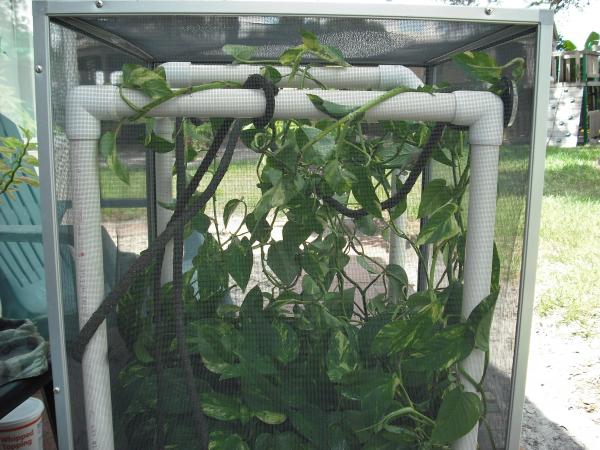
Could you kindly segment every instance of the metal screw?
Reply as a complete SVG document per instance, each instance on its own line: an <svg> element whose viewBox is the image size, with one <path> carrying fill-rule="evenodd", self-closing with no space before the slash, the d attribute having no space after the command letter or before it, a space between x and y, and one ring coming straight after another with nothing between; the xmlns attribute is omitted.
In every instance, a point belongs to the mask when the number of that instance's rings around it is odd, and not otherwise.
<svg viewBox="0 0 600 450"><path fill-rule="evenodd" d="M55 386L53 389L54 394L59 394L61 390L60 389L58 386Z"/></svg>
<svg viewBox="0 0 600 450"><path fill-rule="evenodd" d="M571 133L568 132L564 135L567 137L571 136Z"/></svg>
<svg viewBox="0 0 600 450"><path fill-rule="evenodd" d="M491 15L493 13L493 9L489 7L485 8L485 14L487 15Z"/></svg>
<svg viewBox="0 0 600 450"><path fill-rule="evenodd" d="M40 64L36 65L34 69L37 74L38 72L38 74L43 72L43 68L42 65L38 65Z"/></svg>
<svg viewBox="0 0 600 450"><path fill-rule="evenodd" d="M96 0L95 4L97 8L102 8L104 4L103 0Z"/></svg>
<svg viewBox="0 0 600 450"><path fill-rule="evenodd" d="M563 121L559 121L561 122L559 123L561 126L565 124L564 123Z"/></svg>

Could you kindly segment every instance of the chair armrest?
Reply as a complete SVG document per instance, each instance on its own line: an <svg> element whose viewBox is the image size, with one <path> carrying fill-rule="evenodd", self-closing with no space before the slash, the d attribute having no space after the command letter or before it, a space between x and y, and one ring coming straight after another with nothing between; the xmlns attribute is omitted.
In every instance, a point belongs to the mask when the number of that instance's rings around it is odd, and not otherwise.
<svg viewBox="0 0 600 450"><path fill-rule="evenodd" d="M42 229L41 225L0 225L0 242L42 242ZM60 225L59 232L61 241L72 245L73 240L72 233L72 225Z"/></svg>
<svg viewBox="0 0 600 450"><path fill-rule="evenodd" d="M40 225L0 225L0 241L7 242L41 242L41 235L42 229Z"/></svg>

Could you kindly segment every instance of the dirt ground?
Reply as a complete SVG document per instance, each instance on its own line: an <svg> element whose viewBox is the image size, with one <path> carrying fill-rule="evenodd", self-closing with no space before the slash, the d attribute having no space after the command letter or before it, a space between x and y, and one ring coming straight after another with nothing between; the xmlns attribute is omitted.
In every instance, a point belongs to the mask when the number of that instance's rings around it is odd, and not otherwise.
<svg viewBox="0 0 600 450"><path fill-rule="evenodd" d="M533 323L527 379L526 396L522 432L522 447L527 450L555 450L587 449L592 450L600 448L600 338L596 337L585 338L577 335L575 327L558 323L556 318L548 317L540 318L536 316Z"/></svg>

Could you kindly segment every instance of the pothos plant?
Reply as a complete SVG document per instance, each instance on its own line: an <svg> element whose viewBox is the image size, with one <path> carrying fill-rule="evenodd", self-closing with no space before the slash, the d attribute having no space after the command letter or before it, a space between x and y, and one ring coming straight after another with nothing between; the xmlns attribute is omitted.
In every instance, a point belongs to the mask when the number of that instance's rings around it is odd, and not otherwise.
<svg viewBox="0 0 600 450"><path fill-rule="evenodd" d="M209 426L209 449L410 449L445 448L486 418L481 380L469 379L478 394L466 390L459 380L460 362L475 349L489 352L489 331L499 286L499 259L495 251L491 293L467 318L461 316L466 226L463 201L469 182L468 133L459 129L446 128L431 157L448 168L450 178L432 180L422 191L417 216L429 218L416 237L396 227L394 220L408 209L405 200L385 212L380 201L391 196L393 177L401 187L403 174L411 169L429 138L433 124L421 122L381 122L376 133L361 122L366 110L408 89L399 86L358 109L329 102L314 94L308 97L328 118L317 122L305 120L275 120L261 130L248 123L241 132L242 143L258 154L255 175L260 198L253 204L240 197L222 199L223 209L216 208L216 200L187 224L186 233L199 233L204 240L183 278L184 341L192 361L194 381L200 407ZM156 446L158 425L168 449L201 448L195 430L188 419L194 406L188 400L174 326L156 327L152 293L146 288L151 271L147 271L118 303L118 324L133 358L121 372L114 402L119 442L128 449ZM172 90L167 84L164 70L125 65L121 87L142 90L151 100L145 107L135 106L121 93L134 112L101 138L100 148L108 164L123 181L128 182L127 170L118 157L116 138L124 123L142 121L146 124L144 142L149 151L171 152L175 145L155 135L153 119L146 117L149 110L171 98L207 89L239 86L229 80ZM313 33L303 32L301 44L285 51L277 61L256 61L252 46L224 46L236 63L262 64L262 75L281 85L296 77L323 85L302 62L348 66L339 50L321 44ZM396 235L409 244L428 270L425 290L411 293L405 270L400 265L383 263L365 252L361 235ZM459 56L457 62L492 88L507 68L517 77L522 73L522 59L500 67L488 55L470 52ZM175 133L182 136L188 165L206 151L220 120L216 119L200 123L185 119ZM161 358L163 385L169 389L157 405L156 351L158 339L169 349ZM361 207L369 214L350 220L322 198L328 197L349 208ZM357 281L350 269L352 259L371 276L368 283ZM270 287L261 288L251 274L258 264ZM159 291L168 306L174 283L167 282ZM240 305L224 301L232 291L245 293ZM168 307L159 320L174 324L177 312ZM239 217L237 230L223 234L233 217ZM424 244L431 247L429 264L419 250ZM290 74L283 76L273 64L291 66ZM434 94L439 87L428 86L419 90ZM282 224L281 234L272 232Z"/></svg>
<svg viewBox="0 0 600 450"><path fill-rule="evenodd" d="M37 158L30 154L31 151L35 150L36 146L32 141L32 136L30 131L24 128L20 128L25 138L24 141L16 137L0 137L0 204L4 195L14 200L14 193L20 185L25 184L35 187L39 186L38 176L35 168L38 164Z"/></svg>

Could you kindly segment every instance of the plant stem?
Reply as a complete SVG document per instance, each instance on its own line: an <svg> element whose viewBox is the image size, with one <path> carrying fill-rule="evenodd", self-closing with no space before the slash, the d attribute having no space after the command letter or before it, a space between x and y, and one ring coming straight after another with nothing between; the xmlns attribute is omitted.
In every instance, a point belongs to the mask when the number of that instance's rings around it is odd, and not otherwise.
<svg viewBox="0 0 600 450"><path fill-rule="evenodd" d="M22 147L20 152L17 155L17 159L13 162L11 170L7 173L3 174L3 179L7 179L6 183L4 180L0 186L0 197L7 192L10 187L14 181L17 172L21 169L22 163L24 158L27 153L30 144L30 140L28 137L26 141Z"/></svg>
<svg viewBox="0 0 600 450"><path fill-rule="evenodd" d="M376 106L397 95L408 92L417 92L417 90L404 87L397 87L366 103L335 122L327 127L304 145L300 150L301 155L310 147L322 139L333 131L338 127L357 119L369 110Z"/></svg>

